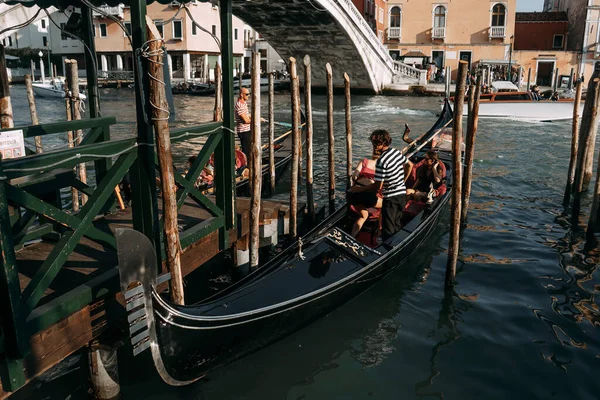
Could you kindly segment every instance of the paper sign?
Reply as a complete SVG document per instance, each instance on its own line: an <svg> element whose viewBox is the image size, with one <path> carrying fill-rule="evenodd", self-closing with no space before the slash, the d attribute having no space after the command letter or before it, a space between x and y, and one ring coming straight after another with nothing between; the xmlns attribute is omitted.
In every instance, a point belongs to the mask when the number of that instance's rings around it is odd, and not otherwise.
<svg viewBox="0 0 600 400"><path fill-rule="evenodd" d="M456 59L457 55L457 52L455 51L447 51L446 54L446 59L452 59L452 60Z"/></svg>
<svg viewBox="0 0 600 400"><path fill-rule="evenodd" d="M25 155L25 150L23 134L23 130L15 130L11 131L0 132L0 151L3 159L13 158L17 158Z"/></svg>

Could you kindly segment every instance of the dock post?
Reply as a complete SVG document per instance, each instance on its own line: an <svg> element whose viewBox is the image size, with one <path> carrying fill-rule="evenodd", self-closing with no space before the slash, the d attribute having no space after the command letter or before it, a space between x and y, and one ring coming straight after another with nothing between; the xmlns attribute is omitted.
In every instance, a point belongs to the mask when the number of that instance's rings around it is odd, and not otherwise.
<svg viewBox="0 0 600 400"><path fill-rule="evenodd" d="M90 375L93 394L93 398L101 400L106 400L116 398L120 393L120 387L118 367L117 348L105 348L94 341L90 347L88 352Z"/></svg>
<svg viewBox="0 0 600 400"><path fill-rule="evenodd" d="M14 127L13 115L7 71L6 66L4 45L0 45L0 128L4 129Z"/></svg>
<svg viewBox="0 0 600 400"><path fill-rule="evenodd" d="M467 121L466 142L468 142L468 135L470 134L471 130L472 117L475 98L474 96L475 92L475 83L474 83L470 85L469 85L468 89L467 100Z"/></svg>
<svg viewBox="0 0 600 400"><path fill-rule="evenodd" d="M558 87L559 77L559 70L557 67L555 70L554 84L553 87L553 91L556 92Z"/></svg>
<svg viewBox="0 0 600 400"><path fill-rule="evenodd" d="M261 110L260 105L261 100L260 91L260 53L255 51L252 54L252 68L251 91L252 100L251 107L251 118L252 122L251 137L250 178L251 185L249 246L250 248L250 269L258 267L259 261L259 231L261 208L261 190L262 168L261 164L262 158L261 133Z"/></svg>
<svg viewBox="0 0 600 400"><path fill-rule="evenodd" d="M300 138L300 104L299 81L297 73L296 59L293 57L289 57L292 92L291 98L292 106L292 163L291 180L290 203L290 223L289 234L290 238L296 238L298 233L297 230L297 214L298 202L297 197L299 176L298 172L299 166L299 154L300 150L299 146Z"/></svg>
<svg viewBox="0 0 600 400"><path fill-rule="evenodd" d="M82 22L81 25L82 38L89 51L84 51L86 70L87 92L88 108L90 117L95 118L99 116L99 100L97 80L97 71L94 65L96 52L95 39L94 37L95 27L93 19L93 11L88 7L81 7Z"/></svg>
<svg viewBox="0 0 600 400"><path fill-rule="evenodd" d="M452 199L449 246L445 282L447 288L453 285L456 273L456 267L458 258L460 225L461 208L462 176L461 149L463 133L462 120L463 109L468 63L460 59L456 85L456 90L454 98L454 112L453 129L452 150L453 160Z"/></svg>
<svg viewBox="0 0 600 400"><path fill-rule="evenodd" d="M349 190L351 186L352 182L353 167L352 152L352 132L351 109L350 77L344 72L345 98L345 117L346 139L347 170L346 183L346 189Z"/></svg>
<svg viewBox="0 0 600 400"><path fill-rule="evenodd" d="M25 81L28 101L31 119L32 121L32 125L38 125L39 123L36 107L32 84L32 79L31 75L25 75ZM43 146L41 136L35 136L34 140L35 140L36 153L43 153Z"/></svg>
<svg viewBox="0 0 600 400"><path fill-rule="evenodd" d="M72 103L70 99L71 96L68 82L67 80L65 87L65 99L66 121L72 121ZM77 212L80 210L79 197L78 190L71 186L71 190L72 208L73 212ZM73 148L75 145L75 141L73 131L67 131L68 148ZM68 80L69 75L70 77L69 70L72 66L66 63L67 60L65 60L66 76ZM77 177L77 166L73 166L73 175Z"/></svg>
<svg viewBox="0 0 600 400"><path fill-rule="evenodd" d="M474 154L474 146L478 125L478 118L482 76L478 74L476 86L474 92L469 94L469 102L470 108L468 118L468 127L467 129L464 168L465 168L462 187L463 188L461 214L461 226L465 225L470 200L472 177ZM473 103L471 107L471 102Z"/></svg>
<svg viewBox="0 0 600 400"><path fill-rule="evenodd" d="M593 198L586 233L587 245L590 246L597 242L595 234L599 225L600 219L600 208L599 210L600 202L600 161L599 159L596 174L596 179Z"/></svg>
<svg viewBox="0 0 600 400"><path fill-rule="evenodd" d="M327 116L328 138L328 158L329 180L329 189L328 193L329 205L329 213L332 214L335 210L335 157L334 146L335 142L334 138L333 101L333 81L331 64L327 63L326 65L327 83Z"/></svg>
<svg viewBox="0 0 600 400"><path fill-rule="evenodd" d="M599 104L598 96L600 95L599 85L600 71L600 62L596 62L593 75L589 80L580 129L580 137L578 155L575 176L575 184L574 189L576 194L574 199L577 203L579 198L578 193L587 190L592 177L594 151L597 128L598 117L597 112Z"/></svg>
<svg viewBox="0 0 600 400"><path fill-rule="evenodd" d="M65 63L70 69L68 81L69 82L71 95L73 120L81 120L81 101L79 97L78 68L77 60L73 59L70 60L66 59ZM79 180L85 184L87 183L87 172L85 163L78 164ZM75 132L74 138L76 146L80 144L83 138L83 131L80 129ZM85 193L81 192L81 206L85 205L89 197Z"/></svg>
<svg viewBox="0 0 600 400"><path fill-rule="evenodd" d="M519 66L518 71L518 77L517 85L520 91L522 90L521 85L522 80L523 76L523 72L524 68L521 66Z"/></svg>
<svg viewBox="0 0 600 400"><path fill-rule="evenodd" d="M163 68L163 49L164 43L159 32L152 20L146 15L146 27L149 41L146 48L142 49L148 61L148 70L150 77L150 90L148 94L151 106L151 117L155 132L157 152L161 181L161 189L163 201L164 227L164 242L167 266L172 277L170 281L171 299L175 304L184 305L184 297L183 278L181 270L181 248L177 216L178 212L172 153L171 148L170 131L168 121L169 111L165 90Z"/></svg>
<svg viewBox="0 0 600 400"><path fill-rule="evenodd" d="M531 75L531 67L529 68L528 69L527 86L526 91L530 91Z"/></svg>
<svg viewBox="0 0 600 400"><path fill-rule="evenodd" d="M573 81L574 73L574 68L571 68L569 78L569 82L568 89L571 90L573 89L574 79Z"/></svg>
<svg viewBox="0 0 600 400"><path fill-rule="evenodd" d="M222 89L221 68L218 61L215 66L215 103L213 119L215 121L222 121ZM241 86L241 81L240 84Z"/></svg>
<svg viewBox="0 0 600 400"><path fill-rule="evenodd" d="M576 86L576 93L574 101L572 128L571 152L569 166L567 181L563 199L563 206L567 207L569 203L575 177L575 169L578 156L579 138L579 110L581 101L582 87L583 86L582 82L578 82Z"/></svg>
<svg viewBox="0 0 600 400"><path fill-rule="evenodd" d="M307 209L311 223L314 223L315 219L314 189L313 185L314 181L313 168L313 130L312 107L312 86L311 61L309 55L305 55L303 62L305 67L304 82L305 113L306 119L306 141L307 145L306 150L307 154L306 163L306 181L307 203Z"/></svg>
<svg viewBox="0 0 600 400"><path fill-rule="evenodd" d="M268 105L269 109L268 113L269 125L268 133L269 137L268 142L269 150L269 159L270 193L274 195L276 188L275 158L274 151L274 134L275 128L274 101L274 73L272 72L268 74L269 86L269 90Z"/></svg>

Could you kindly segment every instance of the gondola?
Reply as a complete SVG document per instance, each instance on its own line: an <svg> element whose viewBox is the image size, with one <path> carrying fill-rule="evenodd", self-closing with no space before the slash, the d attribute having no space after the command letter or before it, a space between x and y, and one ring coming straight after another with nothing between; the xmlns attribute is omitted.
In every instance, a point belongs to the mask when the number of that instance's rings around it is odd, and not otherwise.
<svg viewBox="0 0 600 400"><path fill-rule="evenodd" d="M138 354L150 347L156 368L164 381L171 385L184 385L196 381L217 367L231 362L249 353L257 350L297 330L354 298L409 258L437 228L451 196L452 178L451 161L447 144L452 116L448 103L434 126L405 150L405 154L414 160L422 157L425 146L439 146L439 157L446 165L448 191L423 208L394 235L383 242L371 247L353 239L348 233L352 223L347 206L341 207L307 234L257 270L219 293L195 305L179 306L171 303L154 290L158 281L154 249L142 234L131 230L118 230L117 235L119 266L122 290L126 299L134 354Z"/></svg>

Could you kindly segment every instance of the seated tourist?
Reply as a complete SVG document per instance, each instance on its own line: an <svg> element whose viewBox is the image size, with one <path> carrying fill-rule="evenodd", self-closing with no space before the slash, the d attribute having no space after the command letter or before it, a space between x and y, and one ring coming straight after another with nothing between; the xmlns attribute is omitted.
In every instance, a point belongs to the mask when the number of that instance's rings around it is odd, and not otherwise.
<svg viewBox="0 0 600 400"><path fill-rule="evenodd" d="M359 215L359 217L353 226L351 235L356 238L369 216L369 208L382 208L382 196L380 192L358 192L360 193L348 192L348 201ZM352 177L354 185L365 186L370 185L374 183L376 161L380 155L380 151L374 150L371 159L365 158L359 162L354 172Z"/></svg>
<svg viewBox="0 0 600 400"><path fill-rule="evenodd" d="M446 171L445 165L439 159L436 151L427 151L425 158L415 165L415 180L412 189L407 189L407 195L411 196L416 201L432 203L434 197L440 196L445 193L447 188L445 183Z"/></svg>

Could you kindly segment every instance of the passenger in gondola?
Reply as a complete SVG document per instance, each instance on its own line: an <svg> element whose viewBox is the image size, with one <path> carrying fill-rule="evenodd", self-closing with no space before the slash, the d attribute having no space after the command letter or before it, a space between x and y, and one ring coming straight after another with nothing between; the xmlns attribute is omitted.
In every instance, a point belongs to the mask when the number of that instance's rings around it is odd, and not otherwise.
<svg viewBox="0 0 600 400"><path fill-rule="evenodd" d="M554 91L550 99L552 101L558 101L559 99L559 95L557 91Z"/></svg>
<svg viewBox="0 0 600 400"><path fill-rule="evenodd" d="M537 85L533 85L531 88L532 96L533 96L533 100L537 101L541 100L541 97L539 92L539 88Z"/></svg>
<svg viewBox="0 0 600 400"><path fill-rule="evenodd" d="M381 151L381 156L376 162L374 183L366 186L354 185L350 190L355 193L370 192L375 193L382 189L383 198L382 211L382 239L386 240L401 229L401 223L402 215L406 202L406 193L405 176L409 175L412 171L413 165L399 150L391 147L392 140L390 134L386 130L378 129L373 132L370 136L370 140L373 146L373 151Z"/></svg>
<svg viewBox="0 0 600 400"><path fill-rule="evenodd" d="M381 190L377 192L350 192L347 199L349 204L353 207L355 212L359 215L352 228L351 235L356 238L370 214L370 209L381 209L383 201L383 197ZM376 161L380 156L382 152L374 150L371 159L365 158L359 162L354 171L352 177L354 185L363 186L367 186L374 183L376 165Z"/></svg>
<svg viewBox="0 0 600 400"><path fill-rule="evenodd" d="M407 197L419 202L425 202L429 203L433 202L433 198L443 195L447 190L445 182L446 174L446 169L444 163L439 160L438 155L435 151L428 151L425 156L426 157L414 166L415 174L415 180L411 188L407 189Z"/></svg>

